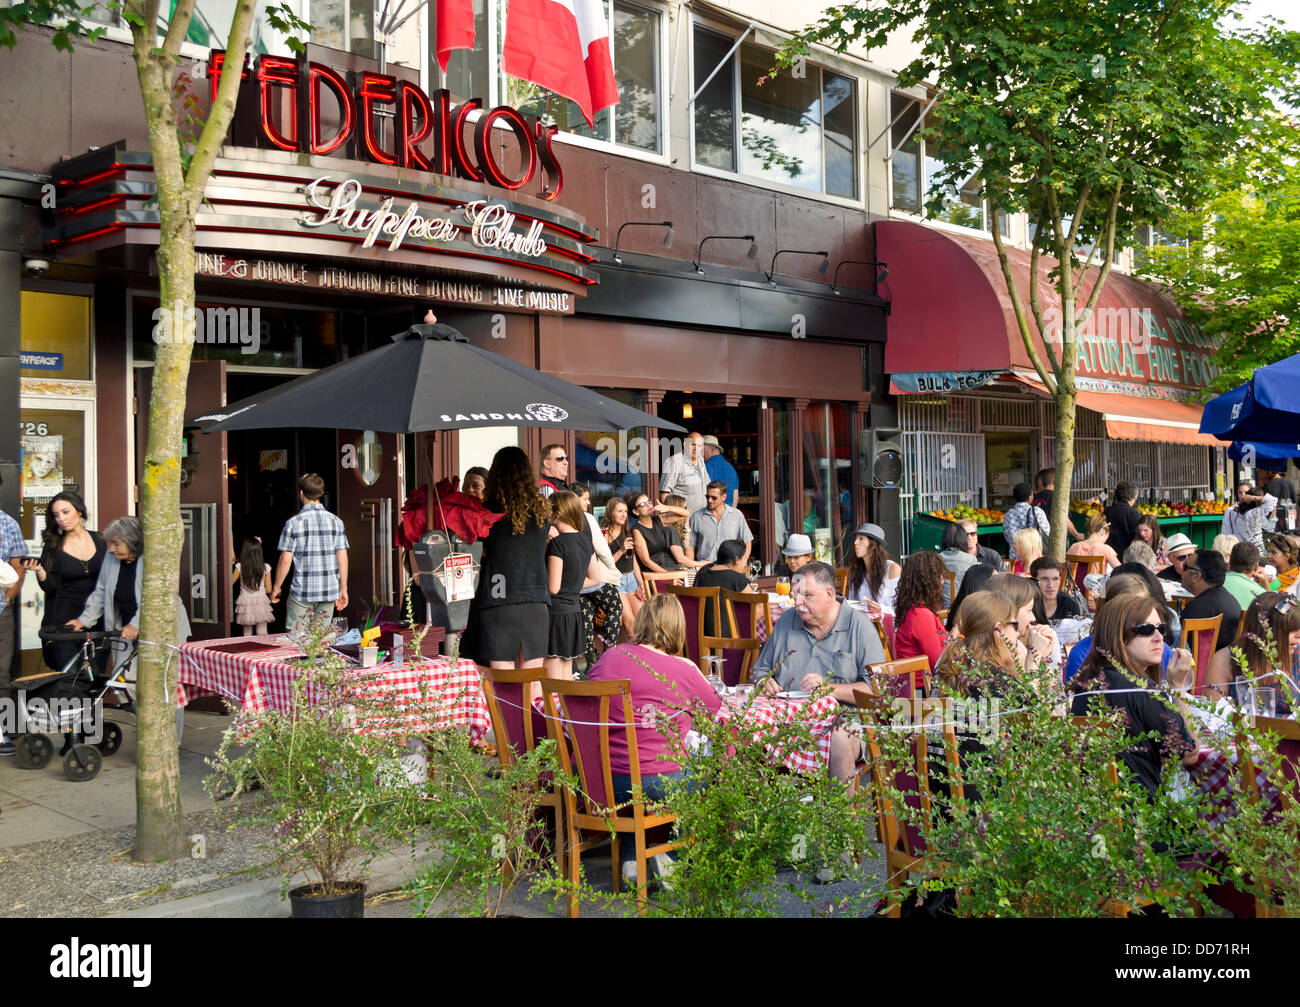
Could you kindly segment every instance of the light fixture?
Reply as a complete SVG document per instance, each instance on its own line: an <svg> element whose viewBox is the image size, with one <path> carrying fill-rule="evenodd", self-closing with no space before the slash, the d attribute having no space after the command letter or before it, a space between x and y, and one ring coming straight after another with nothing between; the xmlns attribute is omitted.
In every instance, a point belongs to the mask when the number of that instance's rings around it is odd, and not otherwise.
<svg viewBox="0 0 1300 1007"><path fill-rule="evenodd" d="M765 274L769 284L774 284L775 263L780 254L794 254L817 255L823 258L818 271L820 275L824 275L827 270L829 262L829 253L825 251L810 251L791 249L779 249L773 257L769 271Z"/></svg>
<svg viewBox="0 0 1300 1007"><path fill-rule="evenodd" d="M623 261L619 254L619 249L622 231L629 226L662 227L667 229L663 244L665 248L671 248L674 234L672 221L655 222L635 221L629 221L621 224L616 234L616 241L612 257L614 262L621 265Z"/></svg>
<svg viewBox="0 0 1300 1007"><path fill-rule="evenodd" d="M750 247L747 253L748 258L752 259L756 257L757 251L755 235L748 235L709 235L700 241L695 259L691 263L698 274L705 275L702 266L702 250L706 242L710 240L746 240L750 242Z"/></svg>
<svg viewBox="0 0 1300 1007"><path fill-rule="evenodd" d="M877 292L880 284L887 278L889 271L885 262L873 260L843 260L837 264L830 287L831 292L838 296L838 276L840 268L845 265L870 265L880 267L877 272L875 280Z"/></svg>
<svg viewBox="0 0 1300 1007"><path fill-rule="evenodd" d="M688 402L683 404L682 409L682 419L693 419L693 407L691 403Z"/></svg>

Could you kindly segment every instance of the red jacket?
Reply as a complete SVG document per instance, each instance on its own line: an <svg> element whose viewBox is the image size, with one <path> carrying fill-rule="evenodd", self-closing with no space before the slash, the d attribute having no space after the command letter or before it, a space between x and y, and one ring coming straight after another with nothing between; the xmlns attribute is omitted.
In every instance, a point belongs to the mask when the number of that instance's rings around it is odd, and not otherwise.
<svg viewBox="0 0 1300 1007"><path fill-rule="evenodd" d="M896 629L894 639L894 657L899 660L923 655L927 658L932 672L947 642L947 636L942 623L933 611L923 606L918 606L910 609ZM922 676L918 673L915 683L918 689L923 685Z"/></svg>

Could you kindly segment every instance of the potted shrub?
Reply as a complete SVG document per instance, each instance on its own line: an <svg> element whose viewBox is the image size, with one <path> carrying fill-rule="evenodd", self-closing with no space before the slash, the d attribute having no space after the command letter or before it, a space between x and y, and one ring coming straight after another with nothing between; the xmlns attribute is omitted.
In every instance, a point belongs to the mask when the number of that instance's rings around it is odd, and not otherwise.
<svg viewBox="0 0 1300 1007"><path fill-rule="evenodd" d="M394 718L385 691L365 688L338 655L328 649L329 624L316 622L305 633L303 656L290 710L238 715L210 763L216 772L207 781L210 793L235 794L260 788L262 797L240 823L271 825L276 861L288 878L304 870L312 880L288 892L295 917L362 916L364 895L363 865L404 838L424 793L422 773L406 774L401 760L409 754L404 736L364 728Z"/></svg>

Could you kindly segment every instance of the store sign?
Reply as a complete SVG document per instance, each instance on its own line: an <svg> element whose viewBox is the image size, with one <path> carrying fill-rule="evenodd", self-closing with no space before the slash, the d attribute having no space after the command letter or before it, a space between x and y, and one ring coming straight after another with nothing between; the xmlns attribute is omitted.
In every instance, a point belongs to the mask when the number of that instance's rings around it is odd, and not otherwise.
<svg viewBox="0 0 1300 1007"><path fill-rule="evenodd" d="M64 366L64 358L62 353L48 352L33 352L23 351L20 355L20 368L25 369L61 371Z"/></svg>
<svg viewBox="0 0 1300 1007"><path fill-rule="evenodd" d="M951 371L909 372L890 375L891 379L901 393L942 392L958 392L978 388L996 379L1001 371Z"/></svg>
<svg viewBox="0 0 1300 1007"><path fill-rule="evenodd" d="M241 78L257 80L260 136L273 147L297 153L328 155L343 147L350 156L381 164L466 179L509 190L522 190L540 173L542 181L538 196L554 201L562 190L563 174L550 142L557 129L508 106L497 106L480 115L474 127L471 146L465 144L465 128L470 114L483 108L482 99L469 99L453 109L450 92L441 88L429 96L417 86L392 75L367 71L344 74L321 63L263 54L253 64L246 58ZM512 175L491 145L497 123L509 128L519 149L519 166ZM213 101L224 69L224 50L212 50L207 67ZM329 91L337 108L337 124L328 137L323 91ZM379 124L391 120L391 129Z"/></svg>
<svg viewBox="0 0 1300 1007"><path fill-rule="evenodd" d="M225 254L200 252L196 256L196 274L225 279L290 285L306 289L328 290L470 306L486 310L568 315L574 312L574 298L570 293L409 274L381 273L292 261L233 257Z"/></svg>
<svg viewBox="0 0 1300 1007"><path fill-rule="evenodd" d="M337 229L366 235L361 247L370 248L382 237L390 251L395 251L409 238L422 241L427 245L467 240L480 248L534 258L544 255L549 247L542 238L543 222L534 219L524 234L514 231L518 219L503 204L477 200L466 203L459 209L460 221L441 216L421 214L419 202L410 201L401 212L394 212L394 197L385 197L375 209L368 211L357 206L364 192L362 184L354 179L337 182L322 176L305 187L305 197L312 210L298 220L303 227L312 228L334 225Z"/></svg>

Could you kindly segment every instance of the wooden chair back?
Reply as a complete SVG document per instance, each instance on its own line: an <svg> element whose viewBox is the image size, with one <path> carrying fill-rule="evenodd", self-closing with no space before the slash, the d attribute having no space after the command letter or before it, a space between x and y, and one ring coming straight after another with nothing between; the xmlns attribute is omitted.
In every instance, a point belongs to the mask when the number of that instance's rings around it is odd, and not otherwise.
<svg viewBox="0 0 1300 1007"><path fill-rule="evenodd" d="M724 683L729 686L749 683L751 670L763 645L757 639L734 637L712 637L706 636L701 638L701 648L703 653L700 663L702 672L707 673L707 656L722 656L724 664L722 674Z"/></svg>
<svg viewBox="0 0 1300 1007"><path fill-rule="evenodd" d="M660 593L661 586L671 583L684 583L688 572L684 570L666 572L643 572L643 578L645 583L647 595L652 595Z"/></svg>
<svg viewBox="0 0 1300 1007"><path fill-rule="evenodd" d="M941 574L943 581L943 606L945 610L950 607L956 595L957 591L956 583L957 579L957 575L955 571L945 568Z"/></svg>
<svg viewBox="0 0 1300 1007"><path fill-rule="evenodd" d="M720 588L720 596L734 637L745 639L757 639L756 628L760 620L766 629L766 635L770 636L773 629L769 600L766 593L735 592Z"/></svg>
<svg viewBox="0 0 1300 1007"><path fill-rule="evenodd" d="M531 685L542 680L546 676L543 668L521 668L499 669L479 666L478 670L488 707L500 763L503 769L509 768L516 758L533 750L538 740L547 734L546 720L531 702Z"/></svg>
<svg viewBox="0 0 1300 1007"><path fill-rule="evenodd" d="M1106 573L1106 560L1104 556L1067 554L1065 562L1069 581L1073 583L1075 590L1092 605L1093 601L1092 595L1085 586L1085 577L1091 573Z"/></svg>
<svg viewBox="0 0 1300 1007"><path fill-rule="evenodd" d="M887 660L894 660L895 623L893 614L886 612L877 620L873 620L876 629L881 641Z"/></svg>
<svg viewBox="0 0 1300 1007"><path fill-rule="evenodd" d="M1223 616L1219 615L1202 619L1187 619L1183 621L1179 646L1191 650L1195 672L1192 692L1199 696L1205 693L1208 668L1216 648Z"/></svg>
<svg viewBox="0 0 1300 1007"><path fill-rule="evenodd" d="M715 628L718 624L721 605L719 595L721 587L688 587L675 583L665 583L663 591L677 597L684 613L686 626L686 657L698 666L702 665L701 641L706 634L707 615L712 612Z"/></svg>
<svg viewBox="0 0 1300 1007"><path fill-rule="evenodd" d="M849 572L849 568L835 568L834 571L837 594L841 597L846 596Z"/></svg>
<svg viewBox="0 0 1300 1007"><path fill-rule="evenodd" d="M915 657L868 665L868 673L878 682L878 687L875 691L882 695L887 695L910 699L918 699L929 692L931 671L927 656L922 655Z"/></svg>

